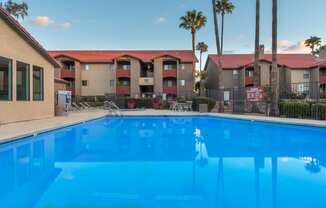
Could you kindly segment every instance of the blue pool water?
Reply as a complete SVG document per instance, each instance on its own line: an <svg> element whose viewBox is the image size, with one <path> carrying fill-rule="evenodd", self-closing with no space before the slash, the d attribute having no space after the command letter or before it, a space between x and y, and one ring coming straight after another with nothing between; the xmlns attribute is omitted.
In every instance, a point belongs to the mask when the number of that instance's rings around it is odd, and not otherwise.
<svg viewBox="0 0 326 208"><path fill-rule="evenodd" d="M326 128L320 128L266 123L226 119L202 116L197 117L140 117L104 118L38 135L12 143L0 145L0 207L7 208L147 208L250 208L255 207L270 208L326 208Z"/></svg>

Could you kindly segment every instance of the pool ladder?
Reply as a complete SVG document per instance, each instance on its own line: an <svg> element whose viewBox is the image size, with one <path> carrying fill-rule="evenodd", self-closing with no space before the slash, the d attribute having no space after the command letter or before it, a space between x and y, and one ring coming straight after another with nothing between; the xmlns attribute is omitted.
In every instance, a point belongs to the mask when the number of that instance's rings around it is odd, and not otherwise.
<svg viewBox="0 0 326 208"><path fill-rule="evenodd" d="M120 109L114 102L110 101L105 101L104 104L104 108L109 111L112 116L121 116L119 117L123 116Z"/></svg>

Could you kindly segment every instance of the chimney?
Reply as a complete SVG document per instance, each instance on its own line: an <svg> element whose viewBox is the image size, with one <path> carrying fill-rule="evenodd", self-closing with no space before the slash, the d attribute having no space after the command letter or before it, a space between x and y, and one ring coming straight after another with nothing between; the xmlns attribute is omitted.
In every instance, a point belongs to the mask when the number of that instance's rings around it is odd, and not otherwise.
<svg viewBox="0 0 326 208"><path fill-rule="evenodd" d="M323 60L326 60L326 45L320 47L319 58Z"/></svg>
<svg viewBox="0 0 326 208"><path fill-rule="evenodd" d="M265 48L263 44L259 46L259 59L262 59L264 56L265 52Z"/></svg>

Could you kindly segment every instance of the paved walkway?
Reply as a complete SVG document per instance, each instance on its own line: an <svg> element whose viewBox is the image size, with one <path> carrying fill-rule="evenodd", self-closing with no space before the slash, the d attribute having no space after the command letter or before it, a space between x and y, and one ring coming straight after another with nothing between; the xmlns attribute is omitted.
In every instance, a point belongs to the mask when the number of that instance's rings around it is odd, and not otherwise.
<svg viewBox="0 0 326 208"><path fill-rule="evenodd" d="M77 112L71 113L67 116L63 116L45 119L24 122L20 122L2 125L0 125L0 143L31 135L33 135L33 133L46 131L70 125L76 124L81 122L106 116L108 112L104 110L95 110L93 111ZM287 123L301 125L309 125L322 127L326 127L326 121L320 121L299 119L277 118L267 117L261 116L243 115L223 114L213 113L201 114L197 112L177 112L166 110L136 110L134 111L123 111L122 114L126 116L159 115L208 115L220 117L232 118L249 120L264 121L282 123Z"/></svg>

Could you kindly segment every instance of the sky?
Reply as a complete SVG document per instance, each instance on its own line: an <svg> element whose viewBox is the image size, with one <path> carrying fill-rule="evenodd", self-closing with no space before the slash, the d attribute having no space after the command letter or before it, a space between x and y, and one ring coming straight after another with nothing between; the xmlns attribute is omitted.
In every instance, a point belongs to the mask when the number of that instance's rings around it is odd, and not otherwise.
<svg viewBox="0 0 326 208"><path fill-rule="evenodd" d="M179 18L184 15L186 11L195 9L204 13L208 20L206 26L197 32L197 42L204 41L209 45L209 53L216 53L211 4L211 0L55 0L24 0L30 7L29 16L21 22L26 28L47 50L64 49L89 49L108 50L115 49L122 50L129 49L134 50L139 49L146 50L155 49L160 50L191 49L191 37L190 32L179 28ZM309 52L302 42L310 36L319 36L326 41L326 0L279 0L279 52ZM231 0L236 7L234 13L226 16L225 25L225 53L245 53L252 52L254 48L255 14L255 0ZM271 43L272 0L261 0L261 41L269 52Z"/></svg>

